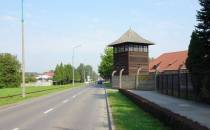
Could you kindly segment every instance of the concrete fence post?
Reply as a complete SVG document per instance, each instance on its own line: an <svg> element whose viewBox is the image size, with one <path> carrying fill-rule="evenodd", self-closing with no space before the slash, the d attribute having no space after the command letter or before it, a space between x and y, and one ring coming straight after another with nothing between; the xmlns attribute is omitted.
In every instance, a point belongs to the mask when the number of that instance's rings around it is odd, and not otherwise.
<svg viewBox="0 0 210 130"><path fill-rule="evenodd" d="M139 67L137 71L136 78L136 88L134 89L137 89L139 85L139 77L138 77L140 72L142 69L142 67Z"/></svg>
<svg viewBox="0 0 210 130"><path fill-rule="evenodd" d="M112 73L112 78L114 76L117 71L114 70Z"/></svg>
<svg viewBox="0 0 210 130"><path fill-rule="evenodd" d="M115 74L117 71L115 69L112 73L111 81L111 85L113 82L113 78Z"/></svg>
<svg viewBox="0 0 210 130"><path fill-rule="evenodd" d="M178 69L178 97L181 97L181 70L184 64L184 63L180 65Z"/></svg>
<svg viewBox="0 0 210 130"><path fill-rule="evenodd" d="M155 75L155 87L156 91L158 91L157 84L157 77L158 73L159 73L157 69L156 68Z"/></svg>
<svg viewBox="0 0 210 130"><path fill-rule="evenodd" d="M124 70L125 69L121 69L120 71L119 82L119 88L122 88L122 74Z"/></svg>

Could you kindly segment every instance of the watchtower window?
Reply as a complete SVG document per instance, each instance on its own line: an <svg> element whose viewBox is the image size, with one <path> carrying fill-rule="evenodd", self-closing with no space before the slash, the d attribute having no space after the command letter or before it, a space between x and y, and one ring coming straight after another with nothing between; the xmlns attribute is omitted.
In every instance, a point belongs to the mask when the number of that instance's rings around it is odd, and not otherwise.
<svg viewBox="0 0 210 130"><path fill-rule="evenodd" d="M120 48L118 47L116 47L117 53L121 52L120 51Z"/></svg>
<svg viewBox="0 0 210 130"><path fill-rule="evenodd" d="M129 45L129 51L134 51L134 47L131 43L131 45Z"/></svg>
<svg viewBox="0 0 210 130"><path fill-rule="evenodd" d="M126 47L124 45L120 46L114 47L114 53L119 53L127 51L128 48L124 48Z"/></svg>
<svg viewBox="0 0 210 130"><path fill-rule="evenodd" d="M148 46L143 46L143 52L148 52Z"/></svg>
<svg viewBox="0 0 210 130"><path fill-rule="evenodd" d="M124 52L124 46L121 46L120 48L120 52Z"/></svg>
<svg viewBox="0 0 210 130"><path fill-rule="evenodd" d="M129 45L125 45L125 52L128 52L129 50Z"/></svg>
<svg viewBox="0 0 210 130"><path fill-rule="evenodd" d="M139 45L139 52L143 52L143 46Z"/></svg>
<svg viewBox="0 0 210 130"><path fill-rule="evenodd" d="M114 47L114 53L117 53L117 49L118 48Z"/></svg>
<svg viewBox="0 0 210 130"><path fill-rule="evenodd" d="M119 53L131 51L129 52L148 52L148 46L142 45L128 44L130 45L123 45L114 47L114 53Z"/></svg>
<svg viewBox="0 0 210 130"><path fill-rule="evenodd" d="M138 50L138 45L134 45L134 51L137 52L138 52L139 48Z"/></svg>

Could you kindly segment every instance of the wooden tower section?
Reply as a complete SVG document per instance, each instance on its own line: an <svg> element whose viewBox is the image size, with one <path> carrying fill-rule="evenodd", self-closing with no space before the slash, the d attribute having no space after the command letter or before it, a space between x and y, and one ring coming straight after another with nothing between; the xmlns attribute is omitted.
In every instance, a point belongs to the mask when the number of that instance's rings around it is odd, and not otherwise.
<svg viewBox="0 0 210 130"><path fill-rule="evenodd" d="M123 69L124 69L123 75L136 75L138 68L141 67L143 68L141 72L140 70L140 73L145 73L145 74L149 72L149 45L154 45L153 43L145 39L140 36L135 32L131 29L129 29L126 33L122 35L119 39L109 45L109 47L113 47L114 51L113 50L114 56L114 70L118 71L117 72L116 75L119 75L120 70Z"/></svg>

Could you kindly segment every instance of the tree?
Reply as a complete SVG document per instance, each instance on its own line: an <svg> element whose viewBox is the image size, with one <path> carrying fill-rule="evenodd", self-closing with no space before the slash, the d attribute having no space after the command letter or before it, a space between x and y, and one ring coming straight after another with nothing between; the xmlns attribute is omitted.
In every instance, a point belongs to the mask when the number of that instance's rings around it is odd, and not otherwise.
<svg viewBox="0 0 210 130"><path fill-rule="evenodd" d="M53 81L57 81L56 82L59 80L58 71L59 65L56 65L56 67L54 71Z"/></svg>
<svg viewBox="0 0 210 130"><path fill-rule="evenodd" d="M69 64L65 65L64 66L64 71L63 69L64 77L64 78L67 83L70 83L72 80L72 66Z"/></svg>
<svg viewBox="0 0 210 130"><path fill-rule="evenodd" d="M194 31L192 34L190 43L188 53L188 57L186 61L186 66L191 74L192 76L192 80L194 88L195 94L198 96L200 94L201 90L201 85L199 84L202 84L203 74L200 73L203 72L203 68L202 67L203 63L204 51L204 44L202 44L196 32Z"/></svg>
<svg viewBox="0 0 210 130"><path fill-rule="evenodd" d="M54 75L53 79L54 83L59 84L64 84L71 83L73 78L72 73L73 75L73 66L70 64L61 64L63 63L56 65L55 72L54 70ZM84 65L82 62L77 68L77 69L74 68L75 72L74 70L75 81L80 82L84 82L84 73L85 71L85 75L88 76L88 74L92 76L91 78L94 78L92 77L96 75L92 74L95 73L90 65Z"/></svg>
<svg viewBox="0 0 210 130"><path fill-rule="evenodd" d="M85 67L86 68L84 64L80 63L80 64L77 69L77 71L79 74L81 81L82 82L84 82L85 78L84 75L85 71Z"/></svg>
<svg viewBox="0 0 210 130"><path fill-rule="evenodd" d="M195 30L192 34L191 41L189 46L188 57L186 61L186 65L190 72L192 76L192 82L197 96L199 95L202 97L210 97L210 83L209 85L210 80L209 76L210 70L210 24L210 0L199 0L201 6L201 10L197 12L197 17L198 25L197 25Z"/></svg>
<svg viewBox="0 0 210 130"><path fill-rule="evenodd" d="M63 83L65 79L64 74L64 68L62 62L60 65L56 65L55 71L54 74L53 80L60 84L64 84Z"/></svg>
<svg viewBox="0 0 210 130"><path fill-rule="evenodd" d="M25 78L25 82L27 83L36 82L37 81L35 75L27 73L25 75L26 80Z"/></svg>
<svg viewBox="0 0 210 130"><path fill-rule="evenodd" d="M21 66L19 62L16 57L11 55L11 54L6 53L4 54L0 54L0 88L11 87L19 87L21 83L21 70L20 68Z"/></svg>
<svg viewBox="0 0 210 130"><path fill-rule="evenodd" d="M88 75L91 80L92 78L93 69L91 65L87 65L86 64L85 69L86 75L85 73L86 77L87 78ZM86 79L86 80L87 80L87 79Z"/></svg>
<svg viewBox="0 0 210 130"><path fill-rule="evenodd" d="M92 77L93 81L96 81L98 77L97 73L94 71L93 70Z"/></svg>
<svg viewBox="0 0 210 130"><path fill-rule="evenodd" d="M79 72L75 69L75 74L74 72L75 76L75 81L77 82L81 82L81 76Z"/></svg>
<svg viewBox="0 0 210 130"><path fill-rule="evenodd" d="M193 73L199 73L203 71L202 64L203 66L204 56L205 54L203 50L204 50L204 43L203 45L200 39L199 40L198 34L194 31L191 36L191 39L188 51L188 57L186 61L186 65L189 71Z"/></svg>
<svg viewBox="0 0 210 130"><path fill-rule="evenodd" d="M106 48L103 55L101 55L101 62L98 69L101 77L105 78L106 79L110 79L111 77L111 76L113 69L113 49L111 48Z"/></svg>
<svg viewBox="0 0 210 130"><path fill-rule="evenodd" d="M199 0L200 4L202 8L197 13L197 17L198 25L196 27L196 32L201 42L201 44L204 44L204 54L205 52L203 59L204 57L203 62L203 69L206 70L210 71L210 50L209 52L210 48L210 0Z"/></svg>

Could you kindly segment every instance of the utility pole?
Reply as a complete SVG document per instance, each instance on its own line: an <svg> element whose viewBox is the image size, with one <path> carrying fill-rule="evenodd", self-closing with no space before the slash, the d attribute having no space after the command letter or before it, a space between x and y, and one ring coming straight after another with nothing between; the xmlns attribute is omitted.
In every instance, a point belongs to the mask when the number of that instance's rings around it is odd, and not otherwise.
<svg viewBox="0 0 210 130"><path fill-rule="evenodd" d="M82 45L78 45L74 47L73 48L72 61L72 68L73 72L72 75L73 79L72 82L74 88L75 75L74 72L74 57L75 49L80 47Z"/></svg>
<svg viewBox="0 0 210 130"><path fill-rule="evenodd" d="M22 27L22 33L21 31L22 35L21 33L22 37L21 35L22 49L22 86L21 84L22 90L22 97L25 97L26 96L25 91L25 53L24 38L24 0L21 0L21 13L22 17L21 21Z"/></svg>
<svg viewBox="0 0 210 130"><path fill-rule="evenodd" d="M84 84L86 82L86 78L85 74L86 70L85 69L85 64L83 67L84 79Z"/></svg>

